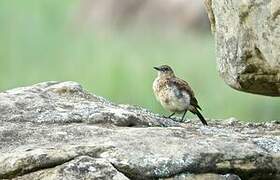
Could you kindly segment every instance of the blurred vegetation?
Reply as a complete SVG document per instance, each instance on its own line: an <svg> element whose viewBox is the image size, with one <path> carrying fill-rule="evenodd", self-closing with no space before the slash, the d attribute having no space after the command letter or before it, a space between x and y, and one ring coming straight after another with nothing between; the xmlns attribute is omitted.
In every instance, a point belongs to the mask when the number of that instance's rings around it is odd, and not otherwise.
<svg viewBox="0 0 280 180"><path fill-rule="evenodd" d="M28 85L39 82L52 80L61 81L77 81L90 91L98 95L103 96L115 102L120 103L139 105L158 113L166 113L156 101L153 95L151 86L156 73L151 67L162 64L169 64L174 68L178 76L188 81L192 86L203 109L203 114L210 118L222 118L235 117L242 120L251 121L262 121L280 119L280 106L279 99L249 94L236 91L228 87L219 76L216 69L214 41L211 33L161 33L156 30L115 30L109 29L101 30L94 27L81 24L76 20L75 15L80 5L77 0L24 0L0 0L0 91L16 87Z"/></svg>

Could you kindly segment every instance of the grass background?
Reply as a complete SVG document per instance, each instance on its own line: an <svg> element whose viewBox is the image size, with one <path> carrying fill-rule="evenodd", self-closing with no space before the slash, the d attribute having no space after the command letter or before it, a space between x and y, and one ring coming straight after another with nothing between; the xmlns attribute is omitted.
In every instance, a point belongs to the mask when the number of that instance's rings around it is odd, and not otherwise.
<svg viewBox="0 0 280 180"><path fill-rule="evenodd" d="M236 91L228 87L219 76L216 69L214 39L210 33L162 33L157 30L114 30L110 29L102 30L98 28L81 24L76 20L75 15L79 6L79 1L73 0L24 0L0 0L0 91L12 88L50 80L65 81L69 80L79 82L86 89L98 95L103 96L115 102L120 103L139 105L158 113L166 113L155 100L151 87L156 74L152 67L157 65L168 64L174 68L178 76L188 81L195 91L202 108L204 116L211 118L222 118L235 117L244 121L266 121L280 119L280 107L279 98L273 98L249 94Z"/></svg>

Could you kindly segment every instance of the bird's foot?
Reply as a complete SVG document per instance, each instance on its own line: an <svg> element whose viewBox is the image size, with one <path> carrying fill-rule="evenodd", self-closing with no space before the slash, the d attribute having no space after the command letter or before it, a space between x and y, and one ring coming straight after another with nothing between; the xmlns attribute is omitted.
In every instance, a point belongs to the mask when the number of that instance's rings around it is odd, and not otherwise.
<svg viewBox="0 0 280 180"><path fill-rule="evenodd" d="M175 117L171 118L168 118L176 122L180 122L181 121L177 121L179 120Z"/></svg>
<svg viewBox="0 0 280 180"><path fill-rule="evenodd" d="M181 123L188 123L192 120L188 119L184 119L180 118L180 119L176 117L172 117L174 118L168 118L171 119L174 121Z"/></svg>
<svg viewBox="0 0 280 180"><path fill-rule="evenodd" d="M170 118L176 114L174 113L173 113L168 116L163 116L166 118Z"/></svg>
<svg viewBox="0 0 280 180"><path fill-rule="evenodd" d="M177 118L177 122L182 123L186 122L185 121L180 119L178 120Z"/></svg>
<svg viewBox="0 0 280 180"><path fill-rule="evenodd" d="M188 123L192 121L189 119L183 119L185 120L179 122L184 123Z"/></svg>
<svg viewBox="0 0 280 180"><path fill-rule="evenodd" d="M178 123L178 119L176 117L164 116L164 115L161 117L168 119L172 119L170 120L177 121Z"/></svg>

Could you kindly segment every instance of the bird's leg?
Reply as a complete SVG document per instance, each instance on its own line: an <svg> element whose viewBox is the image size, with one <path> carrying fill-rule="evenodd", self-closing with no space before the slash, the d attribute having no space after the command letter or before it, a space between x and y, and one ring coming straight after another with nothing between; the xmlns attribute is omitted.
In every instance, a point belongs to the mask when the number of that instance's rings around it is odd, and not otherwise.
<svg viewBox="0 0 280 180"><path fill-rule="evenodd" d="M175 115L175 112L173 113L172 114L167 117L170 118L174 115Z"/></svg>
<svg viewBox="0 0 280 180"><path fill-rule="evenodd" d="M171 118L174 114L175 116L175 112L170 115L168 116L162 116L165 118Z"/></svg>
<svg viewBox="0 0 280 180"><path fill-rule="evenodd" d="M187 112L187 111L186 109L181 119L181 122L185 121L184 120L184 118Z"/></svg>

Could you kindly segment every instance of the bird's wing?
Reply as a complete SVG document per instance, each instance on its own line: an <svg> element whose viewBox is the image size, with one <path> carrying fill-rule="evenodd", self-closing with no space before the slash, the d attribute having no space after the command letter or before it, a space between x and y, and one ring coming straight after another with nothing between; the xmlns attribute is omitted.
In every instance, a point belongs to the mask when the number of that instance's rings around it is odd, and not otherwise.
<svg viewBox="0 0 280 180"><path fill-rule="evenodd" d="M193 91L187 82L181 79L177 78L171 78L169 82L176 86L179 90L180 91L186 91L190 96L190 104L195 107L201 110L200 105L199 107L198 102Z"/></svg>

